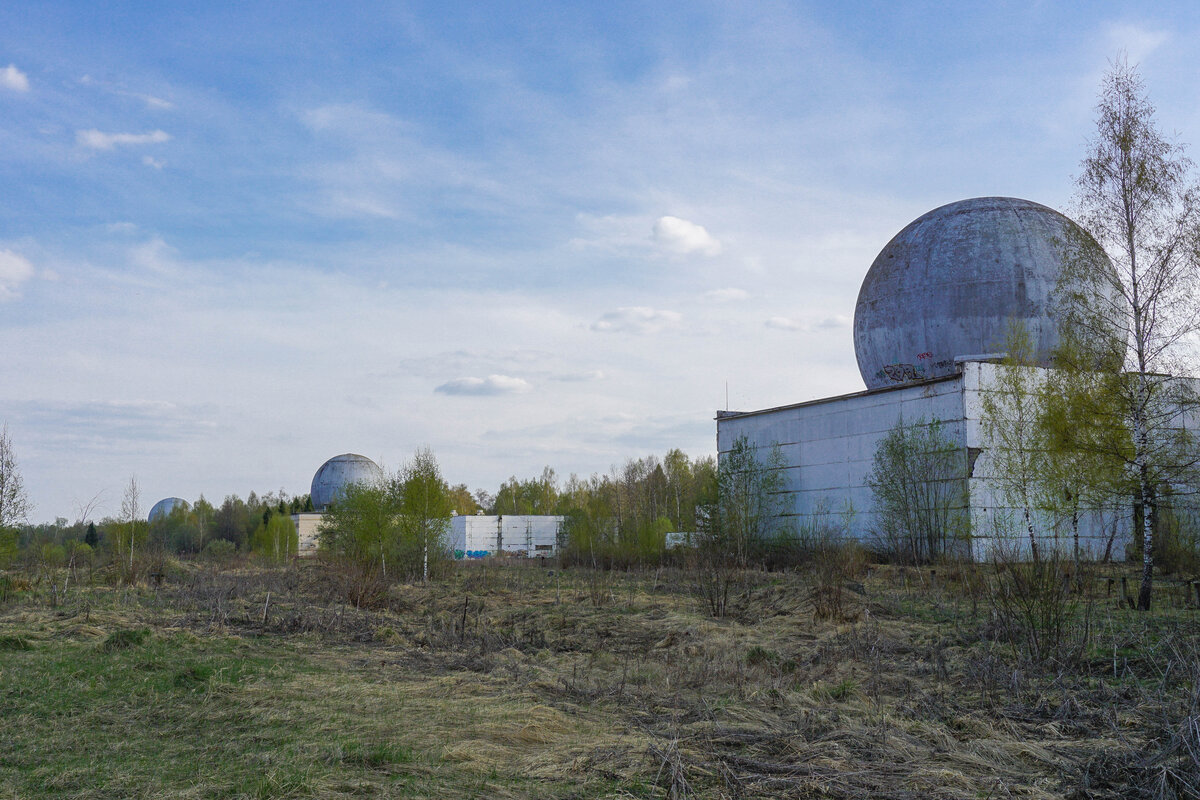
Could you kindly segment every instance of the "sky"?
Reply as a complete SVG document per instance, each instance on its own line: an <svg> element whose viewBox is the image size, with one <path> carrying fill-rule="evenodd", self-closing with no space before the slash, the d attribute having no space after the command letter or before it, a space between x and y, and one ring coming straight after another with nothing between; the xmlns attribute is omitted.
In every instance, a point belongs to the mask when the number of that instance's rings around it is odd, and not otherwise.
<svg viewBox="0 0 1200 800"><path fill-rule="evenodd" d="M356 451L396 470L419 448L432 448L448 481L493 491L509 476L605 472L628 459L680 448L695 458L715 453L715 411L763 408L862 390L850 333L857 290L876 253L907 223L934 207L973 196L1014 195L1068 211L1102 75L1120 52L1138 65L1163 129L1185 144L1200 133L1200 7L1193 3L708 2L430 3L17 2L0 5L0 409L38 522L119 513L123 489L136 475L145 508L160 498L307 492L313 473L330 456Z"/></svg>

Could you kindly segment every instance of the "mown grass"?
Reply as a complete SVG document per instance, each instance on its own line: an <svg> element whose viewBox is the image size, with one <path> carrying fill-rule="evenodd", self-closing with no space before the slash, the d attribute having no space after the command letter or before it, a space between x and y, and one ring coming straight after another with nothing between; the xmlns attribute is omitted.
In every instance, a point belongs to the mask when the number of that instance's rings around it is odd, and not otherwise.
<svg viewBox="0 0 1200 800"><path fill-rule="evenodd" d="M316 564L298 568L226 571L179 566L161 588L78 588L55 608L35 588L0 608L0 798L435 797L891 797L1168 797L1173 774L1188 780L1188 703L1200 704L1196 611L1181 604L1146 617L1099 593L1087 598L1090 644L1076 663L1032 664L994 635L994 613L978 593L978 576L944 577L935 585L886 569L836 588L839 612L832 619L817 610L832 588L803 574L747 574L726 618L710 618L687 572L594 573L509 564L470 565L445 582L394 588L385 607L367 611L346 604Z"/></svg>

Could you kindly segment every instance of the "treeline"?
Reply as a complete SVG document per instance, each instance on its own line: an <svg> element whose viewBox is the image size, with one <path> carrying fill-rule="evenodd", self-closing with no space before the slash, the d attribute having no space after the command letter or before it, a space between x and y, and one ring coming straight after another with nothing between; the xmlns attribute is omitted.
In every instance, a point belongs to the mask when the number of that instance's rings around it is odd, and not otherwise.
<svg viewBox="0 0 1200 800"><path fill-rule="evenodd" d="M606 567L627 567L635 564L654 565L662 562L669 545L668 534L679 534L682 540L693 541L706 523L706 512L717 500L717 464L712 456L693 459L679 449L671 449L662 458L652 455L626 461L623 466L585 478L572 474L562 482L549 466L537 478L519 479L514 476L503 483L494 496L481 491L474 494L475 508L482 513L509 515L560 515L565 518L558 550L564 562Z"/></svg>
<svg viewBox="0 0 1200 800"><path fill-rule="evenodd" d="M86 512L75 523L60 517L54 523L14 526L0 530L0 569L22 561L55 567L76 563L101 564L117 558L128 561L132 550L145 554L181 556L203 554L224 558L238 552L274 559L281 559L297 555L297 535L290 514L313 509L308 494L291 497L281 490L260 495L253 491L244 499L237 495L227 496L220 505L214 505L203 496L151 521L144 519L139 489L134 479L126 489L121 514L90 521Z"/></svg>

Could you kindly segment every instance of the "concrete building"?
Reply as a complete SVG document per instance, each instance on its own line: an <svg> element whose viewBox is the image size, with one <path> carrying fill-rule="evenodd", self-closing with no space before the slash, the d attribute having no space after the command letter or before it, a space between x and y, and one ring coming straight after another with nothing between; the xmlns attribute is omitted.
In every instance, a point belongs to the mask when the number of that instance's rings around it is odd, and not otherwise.
<svg viewBox="0 0 1200 800"><path fill-rule="evenodd" d="M504 515L498 516L472 515L460 515L451 518L450 535L450 546L455 558L479 558L500 553L517 554L532 557L556 554L563 516Z"/></svg>
<svg viewBox="0 0 1200 800"><path fill-rule="evenodd" d="M298 557L309 557L317 555L318 545L317 529L324 514L320 512L302 512L291 515L292 520L296 527L298 540Z"/></svg>
<svg viewBox="0 0 1200 800"><path fill-rule="evenodd" d="M846 525L855 536L869 542L877 531L874 496L867 482L879 442L898 422L939 421L942 435L965 453L967 505L974 558L986 559L1002 541L1023 549L1025 541L1015 534L1012 523L1021 513L1007 504L995 483L992 461L981 424L983 396L993 388L998 367L992 363L961 359L954 374L841 396L750 412L718 412L718 452L725 453L741 435L762 452L778 445L784 458L783 485L785 514L798 529L808 525ZM1081 546L1096 557L1110 551L1119 558L1129 534L1129 508L1088 510L1081 521Z"/></svg>
<svg viewBox="0 0 1200 800"><path fill-rule="evenodd" d="M1063 242L1086 240L1088 235L1059 213L1038 204L1011 198L975 198L934 209L907 226L883 248L864 279L856 307L854 333L856 356L867 391L756 411L719 411L716 416L718 453L723 457L741 436L762 450L778 445L783 458L783 513L801 527L842 513L852 535L868 540L877 529L874 496L867 483L879 441L899 422L940 422L941 434L962 450L974 557L986 558L1009 532L1004 524L1017 510L1007 507L995 479L981 421L983 398L994 386L1009 320L1020 320L1032 336L1037 361L1045 366L1058 339L1058 324L1051 297L1062 265ZM1095 555L1109 550L1120 558L1130 531L1131 507L1090 510L1081 522L1082 544ZM1107 258L1100 254L1096 269L1107 269Z"/></svg>

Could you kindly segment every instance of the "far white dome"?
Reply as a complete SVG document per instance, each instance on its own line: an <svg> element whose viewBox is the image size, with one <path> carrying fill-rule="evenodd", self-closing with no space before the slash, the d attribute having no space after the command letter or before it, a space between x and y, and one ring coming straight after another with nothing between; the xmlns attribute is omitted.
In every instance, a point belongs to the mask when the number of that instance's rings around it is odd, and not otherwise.
<svg viewBox="0 0 1200 800"><path fill-rule="evenodd" d="M341 495L345 487L351 484L368 484L378 482L383 476L383 471L373 460L358 454L347 453L333 457L324 463L318 470L312 480L310 496L314 509L324 511Z"/></svg>
<svg viewBox="0 0 1200 800"><path fill-rule="evenodd" d="M151 509L148 515L148 521L152 523L161 518L168 516L177 508L182 508L186 510L190 507L186 500L176 497L170 497L158 501Z"/></svg>

